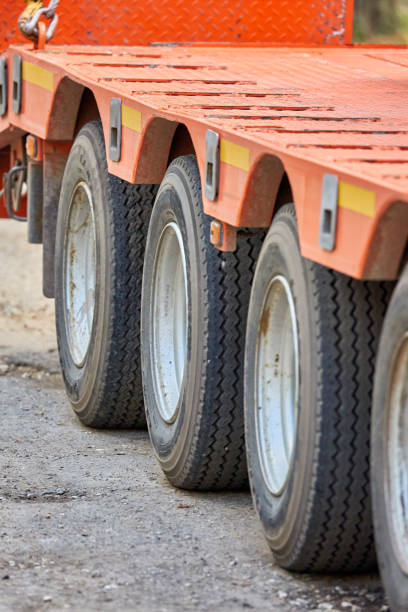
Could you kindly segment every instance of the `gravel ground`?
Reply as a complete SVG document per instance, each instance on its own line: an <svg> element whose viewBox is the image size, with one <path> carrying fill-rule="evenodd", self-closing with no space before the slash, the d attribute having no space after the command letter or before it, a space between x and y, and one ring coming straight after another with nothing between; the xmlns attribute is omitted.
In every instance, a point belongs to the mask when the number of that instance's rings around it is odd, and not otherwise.
<svg viewBox="0 0 408 612"><path fill-rule="evenodd" d="M196 610L200 611L249 609L286 611L323 610L383 612L388 610L378 576L326 577L291 575L276 567L264 541L247 492L228 494L193 494L176 490L164 478L152 453L146 431L100 432L83 427L72 412L63 391L56 358L52 303L40 296L40 249L24 243L25 228L10 222L0 222L0 252L2 264L0 288L0 407L3 425L0 434L0 610L32 611L43 610Z"/></svg>

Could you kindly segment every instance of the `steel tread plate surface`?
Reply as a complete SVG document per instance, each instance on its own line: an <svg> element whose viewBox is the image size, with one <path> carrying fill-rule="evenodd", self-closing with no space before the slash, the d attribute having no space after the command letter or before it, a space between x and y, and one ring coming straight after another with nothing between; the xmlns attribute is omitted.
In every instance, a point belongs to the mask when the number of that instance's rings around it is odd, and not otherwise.
<svg viewBox="0 0 408 612"><path fill-rule="evenodd" d="M145 47L121 48L102 47L97 57L86 47L64 48L50 47L47 51L35 52L36 58L58 66L75 79L102 87L116 96L123 96L172 118L194 119L233 138L234 134L263 145L275 152L283 151L302 160L314 161L380 183L398 191L408 192L408 119L406 109L406 83L408 76L408 51L404 49L339 49L247 48L231 49L218 47L206 48L180 46L176 47L157 47L153 54Z"/></svg>
<svg viewBox="0 0 408 612"><path fill-rule="evenodd" d="M125 3L118 0L99 0L95 3L88 0L73 3L61 0L58 10L60 20L54 42L58 44L109 44L144 45L155 41L170 42L240 42L323 43L340 44L351 41L352 19L352 3L348 0L313 0L239 0L157 0L153 2L139 2ZM0 13L0 48L22 40L17 29L17 19L24 6L23 0L5 4Z"/></svg>

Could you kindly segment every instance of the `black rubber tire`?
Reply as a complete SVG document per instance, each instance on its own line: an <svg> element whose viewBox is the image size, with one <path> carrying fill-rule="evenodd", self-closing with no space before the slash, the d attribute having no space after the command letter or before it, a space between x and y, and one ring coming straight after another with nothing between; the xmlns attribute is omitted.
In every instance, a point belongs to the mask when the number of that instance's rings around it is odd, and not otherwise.
<svg viewBox="0 0 408 612"><path fill-rule="evenodd" d="M215 249L209 242L210 218L203 214L200 178L195 157L190 155L178 158L170 165L160 188L152 214L146 246L142 300L142 363L144 394L147 420L153 446L162 468L170 482L179 488L205 490L236 489L247 485L243 414L243 358L246 314L251 282L262 235L251 233L239 236L237 252L223 253ZM154 263L161 233L168 222L176 222L181 232L186 260L188 303L187 353L183 385L180 392L175 420L169 424L160 415L156 398L152 359L153 327L150 322L153 310Z"/></svg>
<svg viewBox="0 0 408 612"><path fill-rule="evenodd" d="M316 264L301 257L294 208L288 205L278 212L264 242L256 268L249 307L245 359L245 407L248 468L253 498L268 542L279 565L295 571L342 572L367 569L375 563L369 485L369 443L371 396L377 340L390 288L383 284L358 281ZM299 343L299 377L298 421L288 478L281 495L272 495L263 476L257 441L255 375L257 336L264 298L270 282L277 274L283 275L289 283L294 297Z"/></svg>
<svg viewBox="0 0 408 612"><path fill-rule="evenodd" d="M65 387L73 408L82 422L87 425L99 428L126 428L144 426L145 422L140 363L140 310L142 275L145 242L149 221L157 187L150 185L132 185L108 173L103 132L99 121L92 121L82 128L73 145L65 169L60 197L56 235L55 298L57 334L60 360ZM96 239L96 284L95 311L90 345L83 367L76 367L69 349L65 320L63 290L64 238L71 197L75 187L81 180L87 184L93 196Z"/></svg>
<svg viewBox="0 0 408 612"><path fill-rule="evenodd" d="M408 608L408 575L402 568L392 542L392 527L389 520L390 510L386 501L390 498L387 481L387 474L388 470L385 458L387 454L387 427L389 420L389 411L390 403L388 399L394 376L394 360L403 337L408 333L408 267L406 267L393 296L385 319L377 358L373 402L371 462L371 478L373 502L373 509L377 555L381 575L392 612L406 612Z"/></svg>

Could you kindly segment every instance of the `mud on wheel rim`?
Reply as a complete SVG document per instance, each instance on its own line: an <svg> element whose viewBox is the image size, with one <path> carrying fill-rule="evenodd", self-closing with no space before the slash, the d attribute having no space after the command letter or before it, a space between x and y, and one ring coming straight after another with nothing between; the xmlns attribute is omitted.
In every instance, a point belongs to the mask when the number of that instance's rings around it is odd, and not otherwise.
<svg viewBox="0 0 408 612"><path fill-rule="evenodd" d="M94 213L91 191L85 182L79 182L73 191L69 209L64 244L64 258L63 267L64 275L63 290L64 294L63 298L68 345L72 360L77 367L82 367L86 359L90 343L95 310L96 268L96 239Z"/></svg>
<svg viewBox="0 0 408 612"><path fill-rule="evenodd" d="M288 281L281 275L277 275L270 281L261 311L258 328L255 373L255 398L257 410L256 424L258 443L258 450L264 479L272 494L278 496L282 494L289 477L295 440L298 408L299 366L298 334L294 301Z"/></svg>
<svg viewBox="0 0 408 612"><path fill-rule="evenodd" d="M408 574L408 331L404 337L396 353L392 370L392 375L387 408L388 421L385 433L387 437L385 446L387 470L386 474L388 490L385 497L393 547L402 571Z"/></svg>
<svg viewBox="0 0 408 612"><path fill-rule="evenodd" d="M151 327L153 331L152 348L152 358L153 382L160 415L165 422L172 423L176 418L185 369L187 348L187 320L188 306L186 261L182 236L178 225L173 221L165 226L160 237L156 253L153 277L153 285L151 315Z"/></svg>

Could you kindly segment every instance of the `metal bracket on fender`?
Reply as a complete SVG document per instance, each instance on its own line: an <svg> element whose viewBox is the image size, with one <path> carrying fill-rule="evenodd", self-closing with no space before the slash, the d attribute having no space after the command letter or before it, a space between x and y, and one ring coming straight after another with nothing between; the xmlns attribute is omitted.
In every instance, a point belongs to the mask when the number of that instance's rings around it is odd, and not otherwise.
<svg viewBox="0 0 408 612"><path fill-rule="evenodd" d="M6 114L8 106L8 76L7 63L5 58L0 58L0 117Z"/></svg>
<svg viewBox="0 0 408 612"><path fill-rule="evenodd" d="M219 143L219 134L211 130L207 130L206 135L206 157L205 180L204 189L205 195L209 200L214 201L216 200L218 195L219 179L220 156Z"/></svg>
<svg viewBox="0 0 408 612"><path fill-rule="evenodd" d="M325 174L323 178L320 220L319 246L323 249L329 251L333 251L335 247L337 227L338 199L338 176L330 174Z"/></svg>
<svg viewBox="0 0 408 612"><path fill-rule="evenodd" d="M22 60L20 55L14 54L13 58L12 89L12 108L14 113L19 114L21 111L22 89Z"/></svg>
<svg viewBox="0 0 408 612"><path fill-rule="evenodd" d="M109 150L109 156L111 161L119 162L121 158L122 123L122 103L120 98L111 98L110 103L110 127Z"/></svg>

